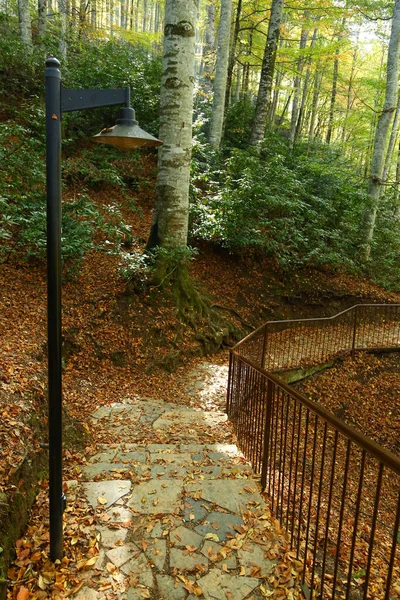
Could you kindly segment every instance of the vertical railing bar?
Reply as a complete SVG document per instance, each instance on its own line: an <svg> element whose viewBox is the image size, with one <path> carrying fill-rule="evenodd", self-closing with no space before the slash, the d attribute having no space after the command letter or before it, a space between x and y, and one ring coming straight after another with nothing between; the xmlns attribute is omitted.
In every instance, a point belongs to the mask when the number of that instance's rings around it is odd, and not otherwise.
<svg viewBox="0 0 400 600"><path fill-rule="evenodd" d="M310 589L312 595L314 584L314 580L316 564L316 559L318 544L319 519L320 517L321 501L323 482L325 459L326 445L328 424L325 420L324 429L320 470L319 484L317 505L316 520L315 530L314 549L314 558L313 562L311 580Z"/></svg>
<svg viewBox="0 0 400 600"><path fill-rule="evenodd" d="M327 547L328 541L331 512L332 498L332 493L334 482L336 466L337 443L339 434L338 430L335 430L334 443L333 455L332 460L331 475L329 489L329 496L327 510L327 516L326 520L325 533L324 546L322 567L321 572L321 599L323 596L323 591L325 575L326 559Z"/></svg>
<svg viewBox="0 0 400 600"><path fill-rule="evenodd" d="M352 570L354 559L358 527L358 522L360 510L362 491L364 476L365 460L367 451L363 450L360 468L359 482L357 496L354 519L352 542L349 563L349 569L348 574L347 585L346 600L348 600L350 594Z"/></svg>
<svg viewBox="0 0 400 600"><path fill-rule="evenodd" d="M282 505L281 488L281 480L283 479L282 464L282 453L284 452L283 443L283 425L284 405L284 401L285 395L283 391L284 390L280 390L280 408L281 406L280 415L280 426L279 459L278 484L277 497L277 515L280 519L280 513Z"/></svg>
<svg viewBox="0 0 400 600"><path fill-rule="evenodd" d="M383 471L384 466L381 462L380 465L376 491L373 516L371 528L369 548L367 565L365 578L364 583L364 599L366 599L368 595L368 588L370 573L371 566L371 562L375 537L376 520L378 515L380 496L381 487Z"/></svg>
<svg viewBox="0 0 400 600"><path fill-rule="evenodd" d="M227 395L226 406L226 411L228 416L230 416L230 407L231 403L230 401L231 395L232 375L233 354L230 350L229 356L229 360L228 381Z"/></svg>
<svg viewBox="0 0 400 600"><path fill-rule="evenodd" d="M306 532L305 545L304 559L303 576L303 583L305 576L307 563L308 547L308 543L310 526L311 514L311 509L313 498L314 469L315 465L316 443L317 439L318 427L318 421L319 417L315 413L314 432L313 449L312 464L310 476L309 497Z"/></svg>
<svg viewBox="0 0 400 600"><path fill-rule="evenodd" d="M302 416L303 405L300 403L299 414L299 418L297 438L296 453L295 469L295 473L293 501L293 508L292 519L293 525L291 535L291 547L293 547L294 529L296 518L295 520L296 502L297 481L298 477L298 464L300 449L300 435Z"/></svg>
<svg viewBox="0 0 400 600"><path fill-rule="evenodd" d="M265 416L265 427L264 431L263 452L262 468L261 479L261 486L263 491L265 491L266 485L268 468L268 464L270 459L270 439L271 425L272 413L273 393L273 389L275 385L268 377L266 381L267 387L267 394ZM268 479L270 480L270 476Z"/></svg>
<svg viewBox="0 0 400 600"><path fill-rule="evenodd" d="M306 426L304 444L303 462L302 467L301 488L300 492L299 515L299 524L297 544L297 554L300 546L300 538L301 528L300 523L302 511L303 501L304 488L305 472L306 459L308 438L309 416L309 410L307 407L306 412ZM298 553L297 556L298 559Z"/></svg>
<svg viewBox="0 0 400 600"><path fill-rule="evenodd" d="M254 433L255 440L254 449L255 454L254 455L255 472L260 473L259 466L259 457L261 456L262 444L262 438L260 425L262 425L263 413L263 387L262 385L263 377L261 373L257 373L257 410L255 426Z"/></svg>
<svg viewBox="0 0 400 600"><path fill-rule="evenodd" d="M268 370L266 365L265 362L267 345L268 331L268 326L266 323L264 329L263 343L261 357L261 368L265 370Z"/></svg>
<svg viewBox="0 0 400 600"><path fill-rule="evenodd" d="M347 491L348 471L351 449L351 441L349 438L347 442L346 458L343 482L341 505L339 520L338 534L337 538L335 562L333 580L333 585L332 596L334 599L337 580L337 575L339 563L340 553L340 548L342 531L344 511L345 503L345 499Z"/></svg>
<svg viewBox="0 0 400 600"><path fill-rule="evenodd" d="M297 399L294 397L293 417L292 422L292 434L291 438L290 459L289 475L288 490L288 494L287 511L286 520L288 526L289 524L290 503L291 487L292 478L293 458L294 443L295 429L296 420L297 404Z"/></svg>
<svg viewBox="0 0 400 600"><path fill-rule="evenodd" d="M282 523L284 519L283 515L284 509L283 498L284 500L285 479L286 457L287 442L288 422L289 412L290 396L285 393L286 407L285 423L284 427L284 431L283 452L284 450L283 459L283 467L282 472L283 470L282 481L282 492L281 513L281 517ZM290 492L288 489L288 498ZM286 524L287 526L287 521Z"/></svg>
<svg viewBox="0 0 400 600"><path fill-rule="evenodd" d="M398 543L398 539L400 522L400 491L399 491L396 516L395 521L393 535L393 539L390 557L389 564L386 587L385 600L389 600L390 596L390 590L394 564L395 561L396 549Z"/></svg>
<svg viewBox="0 0 400 600"><path fill-rule="evenodd" d="M275 513L275 498L276 488L275 483L276 479L277 457L277 448L278 428L278 424L279 418L278 420L279 404L279 397L280 387L275 391L274 406L274 444L273 457L274 461L272 473L272 512Z"/></svg>
<svg viewBox="0 0 400 600"><path fill-rule="evenodd" d="M273 466L272 468L274 458L273 453L273 446L275 423L275 411L276 397L275 384L272 389L273 389L273 399L271 405L270 429L269 446L269 462L268 467L269 471L268 488L268 494L271 500L271 505L273 499L272 478Z"/></svg>

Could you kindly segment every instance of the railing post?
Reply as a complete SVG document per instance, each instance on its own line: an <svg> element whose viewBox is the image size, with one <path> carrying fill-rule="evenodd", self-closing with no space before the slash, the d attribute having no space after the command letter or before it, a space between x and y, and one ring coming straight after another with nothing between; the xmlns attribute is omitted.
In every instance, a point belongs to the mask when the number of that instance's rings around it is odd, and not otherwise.
<svg viewBox="0 0 400 600"><path fill-rule="evenodd" d="M232 351L230 351L229 356L229 363L228 380L227 393L226 408L226 412L229 417L230 412L231 396L232 375L233 365L233 358Z"/></svg>
<svg viewBox="0 0 400 600"><path fill-rule="evenodd" d="M268 330L267 323L264 328L264 335L262 351L261 360L261 366L260 364L261 369L265 369L265 364L266 350L267 340Z"/></svg>
<svg viewBox="0 0 400 600"><path fill-rule="evenodd" d="M275 384L267 377L267 400L265 420L263 447L262 469L261 476L261 483L263 492L266 488L267 472L269 457L269 445L270 439L271 419L274 397Z"/></svg>
<svg viewBox="0 0 400 600"><path fill-rule="evenodd" d="M354 309L354 315L353 332L353 336L352 349L351 354L354 355L355 351L356 342L357 324L357 318L358 306L356 305Z"/></svg>

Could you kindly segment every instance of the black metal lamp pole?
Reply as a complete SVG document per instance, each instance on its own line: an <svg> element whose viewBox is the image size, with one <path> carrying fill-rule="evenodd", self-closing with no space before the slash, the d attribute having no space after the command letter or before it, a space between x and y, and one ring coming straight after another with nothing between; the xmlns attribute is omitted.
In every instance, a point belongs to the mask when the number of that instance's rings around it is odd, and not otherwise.
<svg viewBox="0 0 400 600"><path fill-rule="evenodd" d="M125 105L120 112L120 117L113 128L106 129L93 138L96 142L109 144L119 148L130 149L138 147L158 147L162 142L141 129L135 119L135 114L130 105L130 88L114 89L71 90L62 88L61 81L60 62L52 56L46 60L46 159L47 205L48 314L48 347L49 459L50 543L50 557L52 561L63 558L63 531L62 516L65 509L66 499L63 492L62 475L62 339L61 316L61 276L62 272L61 249L61 117L64 112L121 104Z"/></svg>

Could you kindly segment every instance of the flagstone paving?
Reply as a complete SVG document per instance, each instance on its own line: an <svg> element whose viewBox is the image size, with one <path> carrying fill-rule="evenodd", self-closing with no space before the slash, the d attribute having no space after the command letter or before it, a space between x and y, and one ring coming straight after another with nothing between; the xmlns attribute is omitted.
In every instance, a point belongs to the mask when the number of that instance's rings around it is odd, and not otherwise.
<svg viewBox="0 0 400 600"><path fill-rule="evenodd" d="M100 452L88 460L81 473L80 491L95 511L93 526L98 553L96 561L79 591L70 597L76 600L191 600L197 598L208 600L256 600L270 596L269 579L276 566L273 544L274 534L269 512L250 467L232 442L232 434L223 412L208 412L148 399L135 398L107 407L101 407L92 415L91 426L104 441Z"/></svg>

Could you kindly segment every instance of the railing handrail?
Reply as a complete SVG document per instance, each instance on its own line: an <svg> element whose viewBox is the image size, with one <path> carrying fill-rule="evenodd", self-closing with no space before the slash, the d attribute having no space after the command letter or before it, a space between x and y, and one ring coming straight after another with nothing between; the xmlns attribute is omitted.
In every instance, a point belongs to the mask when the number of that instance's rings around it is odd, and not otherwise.
<svg viewBox="0 0 400 600"><path fill-rule="evenodd" d="M377 303L375 304L357 304L352 306L329 317L322 317L298 319L284 320L271 320L267 321L251 332L234 346L233 346L231 350L234 351L239 347L243 345L247 340L265 328L269 325L285 324L294 323L306 323L318 321L323 322L333 320L360 307L400 307L400 304L388 303Z"/></svg>
<svg viewBox="0 0 400 600"><path fill-rule="evenodd" d="M293 388L284 383L278 376L262 368L249 359L238 353L237 353L234 348L230 351L242 361L265 376L282 389L287 392L297 400L341 432L343 434L357 443L371 455L378 460L395 471L400 474L400 458L390 451L384 448L354 428L343 421L315 402L302 395Z"/></svg>

